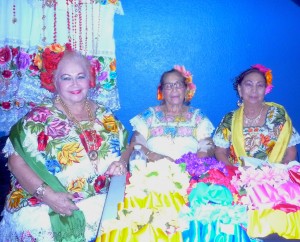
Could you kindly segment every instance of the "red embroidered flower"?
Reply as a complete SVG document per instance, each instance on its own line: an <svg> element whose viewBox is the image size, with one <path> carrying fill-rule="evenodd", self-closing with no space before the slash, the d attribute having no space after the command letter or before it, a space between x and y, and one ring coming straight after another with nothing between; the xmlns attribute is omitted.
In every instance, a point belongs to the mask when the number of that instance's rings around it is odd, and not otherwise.
<svg viewBox="0 0 300 242"><path fill-rule="evenodd" d="M1 105L3 109L9 110L11 106L11 103L9 102L2 102L2 104Z"/></svg>
<svg viewBox="0 0 300 242"><path fill-rule="evenodd" d="M48 138L47 134L46 136L43 130L38 136L38 151L44 151L47 145Z"/></svg>
<svg viewBox="0 0 300 242"><path fill-rule="evenodd" d="M9 70L5 70L2 72L2 76L7 79L10 78L11 78L12 74L13 73Z"/></svg>
<svg viewBox="0 0 300 242"><path fill-rule="evenodd" d="M4 46L6 47L0 48L0 64L4 64L10 61L12 57L12 55L9 47L8 46Z"/></svg>
<svg viewBox="0 0 300 242"><path fill-rule="evenodd" d="M82 144L87 152L91 150L91 149L96 150L100 147L103 139L102 138L99 134L96 133L96 131L86 130L85 130L83 135L83 133L79 136L81 140ZM87 143L90 143L91 145L91 147L88 147ZM85 140L88 139L87 141Z"/></svg>
<svg viewBox="0 0 300 242"><path fill-rule="evenodd" d="M100 193L101 190L105 187L106 183L106 178L107 180L106 176L102 175L100 175L100 177L99 175L95 181L94 186L94 190L95 188L96 193Z"/></svg>
<svg viewBox="0 0 300 242"><path fill-rule="evenodd" d="M40 203L38 199L35 197L30 197L32 198L28 199L28 202L30 206L33 206Z"/></svg>
<svg viewBox="0 0 300 242"><path fill-rule="evenodd" d="M12 55L13 57L17 56L18 52L19 54L19 49L17 48L12 48L11 51L12 51Z"/></svg>

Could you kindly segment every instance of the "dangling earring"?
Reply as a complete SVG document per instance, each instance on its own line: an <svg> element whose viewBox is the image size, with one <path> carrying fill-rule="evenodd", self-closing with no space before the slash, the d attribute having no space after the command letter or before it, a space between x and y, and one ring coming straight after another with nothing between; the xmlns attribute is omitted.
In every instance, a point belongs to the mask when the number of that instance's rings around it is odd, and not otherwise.
<svg viewBox="0 0 300 242"><path fill-rule="evenodd" d="M237 102L237 106L241 107L243 104L243 98L241 96Z"/></svg>

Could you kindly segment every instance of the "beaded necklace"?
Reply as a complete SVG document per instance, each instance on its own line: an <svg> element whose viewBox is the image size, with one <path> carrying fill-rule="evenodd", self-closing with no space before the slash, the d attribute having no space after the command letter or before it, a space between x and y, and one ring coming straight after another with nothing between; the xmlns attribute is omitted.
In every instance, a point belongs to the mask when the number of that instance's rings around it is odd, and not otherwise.
<svg viewBox="0 0 300 242"><path fill-rule="evenodd" d="M89 158L92 162L96 161L98 158L98 153L96 149L96 131L92 129L94 127L95 119L88 100L85 101L85 105L87 109L87 111L89 118L90 123L89 128L91 129L92 143L86 136L85 131L82 126L80 122L77 120L76 119L67 106L59 96L58 95L57 100L61 105L68 116L78 129L80 129L81 133L83 134L85 142L86 142L88 150L87 150ZM96 169L94 162L93 164Z"/></svg>

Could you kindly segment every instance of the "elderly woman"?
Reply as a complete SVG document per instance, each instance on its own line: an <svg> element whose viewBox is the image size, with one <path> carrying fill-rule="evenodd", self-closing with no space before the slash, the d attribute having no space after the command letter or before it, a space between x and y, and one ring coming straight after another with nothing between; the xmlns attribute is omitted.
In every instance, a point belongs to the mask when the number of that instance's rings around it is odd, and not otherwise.
<svg viewBox="0 0 300 242"><path fill-rule="evenodd" d="M136 116L130 120L134 132L130 144L141 144L145 153L149 160L158 160L163 158L167 158L172 161L179 158L184 154L189 152L198 153L199 157L209 156L208 152L213 153L214 146L210 137L214 129L213 125L207 117L203 115L199 109L187 105L195 94L195 86L192 82L192 77L190 72L186 71L184 67L176 66L174 68L164 73L161 77L158 89L158 100L162 101L161 105L150 107L142 113Z"/></svg>
<svg viewBox="0 0 300 242"><path fill-rule="evenodd" d="M271 70L259 64L257 64L246 70L236 77L234 84L234 88L237 92L240 98L238 103L240 107L236 111L226 114L217 128L213 138L216 148L215 154L217 159L231 165L236 165L243 164L243 162L258 163L265 161L273 163L286 163L296 159L296 145L300 143L300 136L293 127L289 116L284 108L278 104L264 101L265 95L271 91L272 87L272 75Z"/></svg>
<svg viewBox="0 0 300 242"><path fill-rule="evenodd" d="M126 170L126 165L120 158L121 152L125 150L127 133L122 124L116 120L110 110L88 99L87 95L90 87L95 86L95 77L89 62L85 57L72 50L68 44L66 47L55 44L47 47L35 57L35 63L41 70L41 85L50 91L57 93L53 100L47 100L42 104L34 108L23 118L12 127L9 139L5 149L8 155L8 167L12 174L11 181L11 190L8 195L0 227L2 241L90 241L96 237L109 182L109 176L123 174Z"/></svg>

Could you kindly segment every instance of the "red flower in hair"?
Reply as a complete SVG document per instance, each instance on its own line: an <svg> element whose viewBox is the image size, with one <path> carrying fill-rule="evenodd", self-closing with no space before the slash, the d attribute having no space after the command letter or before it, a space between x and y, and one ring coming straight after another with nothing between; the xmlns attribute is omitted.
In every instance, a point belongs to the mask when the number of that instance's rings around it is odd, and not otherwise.
<svg viewBox="0 0 300 242"><path fill-rule="evenodd" d="M40 76L41 82L41 86L51 92L55 92L56 88L55 87L52 78L53 80L53 75L51 71L51 73L47 72L41 72Z"/></svg>

